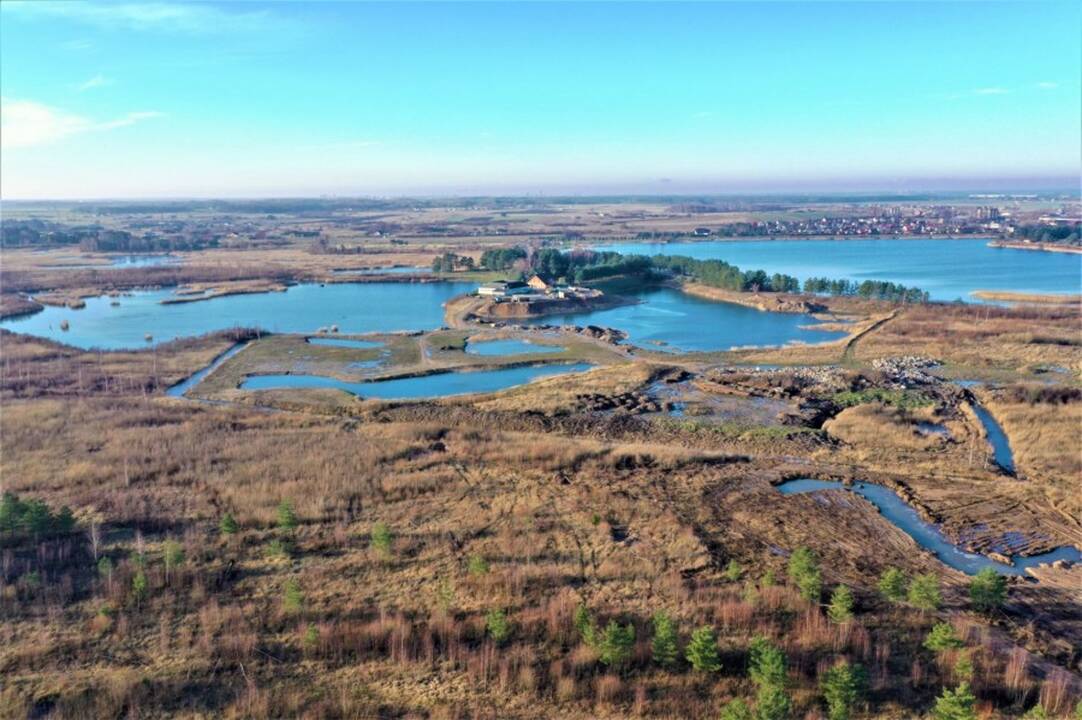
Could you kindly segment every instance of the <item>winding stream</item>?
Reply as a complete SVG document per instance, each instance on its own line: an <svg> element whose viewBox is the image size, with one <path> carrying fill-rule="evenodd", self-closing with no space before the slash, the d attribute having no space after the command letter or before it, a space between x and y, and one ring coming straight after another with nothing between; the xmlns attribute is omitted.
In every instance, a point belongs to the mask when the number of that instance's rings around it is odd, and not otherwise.
<svg viewBox="0 0 1082 720"><path fill-rule="evenodd" d="M917 544L931 552L945 564L959 571L972 575L988 566L1003 574L1023 576L1026 568L1059 560L1082 561L1082 552L1071 546L1063 546L1047 553L1025 557L1011 556L1012 565L1001 563L982 555L968 552L950 542L937 527L923 520L916 511L891 490L878 484L860 483L848 486L840 482L808 479L796 479L781 484L776 487L783 494L798 494L838 489L852 491L869 501L882 513L883 517L911 537Z"/></svg>
<svg viewBox="0 0 1082 720"><path fill-rule="evenodd" d="M1008 439L1001 427L991 414L979 403L973 401L972 406L974 412L986 431L987 438L992 448L995 463L1006 472L1013 475L1016 470Z"/></svg>

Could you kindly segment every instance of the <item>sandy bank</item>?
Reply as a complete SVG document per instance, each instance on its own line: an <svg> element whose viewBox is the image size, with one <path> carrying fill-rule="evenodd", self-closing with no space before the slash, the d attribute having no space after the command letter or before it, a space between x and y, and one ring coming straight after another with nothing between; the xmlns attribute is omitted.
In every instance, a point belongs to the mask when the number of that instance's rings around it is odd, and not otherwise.
<svg viewBox="0 0 1082 720"><path fill-rule="evenodd" d="M677 287L685 293L708 300L732 303L754 308L763 311L805 314L822 312L828 309L824 305L807 301L797 296L779 293L750 293L730 291L697 283L685 283Z"/></svg>

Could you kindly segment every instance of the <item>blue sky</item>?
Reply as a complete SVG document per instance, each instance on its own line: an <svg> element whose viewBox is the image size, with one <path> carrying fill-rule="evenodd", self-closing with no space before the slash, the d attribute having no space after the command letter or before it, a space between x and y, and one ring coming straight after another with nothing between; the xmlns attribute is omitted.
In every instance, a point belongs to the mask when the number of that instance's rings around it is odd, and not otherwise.
<svg viewBox="0 0 1082 720"><path fill-rule="evenodd" d="M792 190L1077 185L1082 159L1082 2L1034 2L571 3L381 4L4 2L0 7L0 91L3 97L2 197L51 198L443 194L546 192L747 192Z"/></svg>

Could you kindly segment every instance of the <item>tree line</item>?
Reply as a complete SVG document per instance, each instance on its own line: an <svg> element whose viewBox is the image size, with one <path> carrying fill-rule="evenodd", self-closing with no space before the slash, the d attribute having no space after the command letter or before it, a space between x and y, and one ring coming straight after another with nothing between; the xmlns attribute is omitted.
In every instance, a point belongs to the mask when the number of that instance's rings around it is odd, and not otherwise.
<svg viewBox="0 0 1082 720"><path fill-rule="evenodd" d="M699 283L734 292L785 292L858 297L912 303L927 302L930 296L921 289L887 281L867 280L858 283L847 279L809 278L802 283L796 277L781 273L768 274L765 270L744 270L723 260L713 259L702 260L680 255L625 255L618 252L582 250L566 252L553 248L543 248L530 255L521 246L484 252L480 264L489 270L507 270L524 263L526 270L550 281L563 280L578 284L620 276L638 276L648 281L660 279L663 273L692 278Z"/></svg>
<svg viewBox="0 0 1082 720"><path fill-rule="evenodd" d="M1039 242L1049 243L1080 244L1082 240L1082 223L1075 223L1071 225L1059 225L1033 224L1021 225L1015 228L1012 237Z"/></svg>

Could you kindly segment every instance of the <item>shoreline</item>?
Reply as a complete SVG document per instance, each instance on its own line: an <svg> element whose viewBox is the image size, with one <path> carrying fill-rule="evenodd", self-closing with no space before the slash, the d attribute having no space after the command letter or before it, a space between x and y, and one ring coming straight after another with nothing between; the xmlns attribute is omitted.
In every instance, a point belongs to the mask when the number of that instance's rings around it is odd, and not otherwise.
<svg viewBox="0 0 1082 720"><path fill-rule="evenodd" d="M468 313L479 320L486 322L495 322L540 318L555 315L586 313L641 303L639 299L631 297L612 294L592 299L578 299L574 300L558 299L535 302L496 302L479 298L477 306ZM510 312L494 313L490 311L497 308L508 308Z"/></svg>
<svg viewBox="0 0 1082 720"><path fill-rule="evenodd" d="M1013 249L1082 255L1082 246L1063 245L1055 243L1044 243L1040 242L1030 243L1018 241L1008 241L994 240L987 243L988 247L994 248Z"/></svg>
<svg viewBox="0 0 1082 720"><path fill-rule="evenodd" d="M1005 302L1011 304L1065 305L1075 305L1082 304L1082 295L1073 294L1032 293L1009 291L987 290L975 290L970 295L980 300Z"/></svg>
<svg viewBox="0 0 1082 720"><path fill-rule="evenodd" d="M690 282L670 285L674 288L694 297L717 302L724 302L751 308L764 312L777 312L795 314L811 314L828 310L826 305L799 299L799 295L779 293L751 293L726 290L699 283Z"/></svg>
<svg viewBox="0 0 1082 720"><path fill-rule="evenodd" d="M782 242L821 241L843 242L869 240L899 241L934 240L994 240L997 236L986 233L967 235L815 235L781 235L743 236L684 236L674 239L664 239L634 238L623 240L585 238L578 243L591 246L600 245L671 245L694 244L713 242Z"/></svg>

